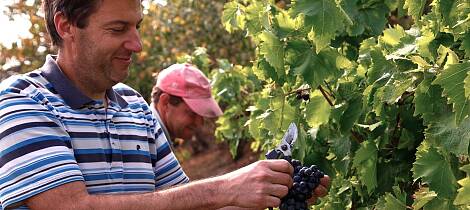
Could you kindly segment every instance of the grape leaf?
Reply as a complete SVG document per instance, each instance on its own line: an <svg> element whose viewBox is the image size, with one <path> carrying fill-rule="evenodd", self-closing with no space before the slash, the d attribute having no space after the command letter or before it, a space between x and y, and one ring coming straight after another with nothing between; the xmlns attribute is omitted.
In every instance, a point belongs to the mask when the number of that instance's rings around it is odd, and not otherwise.
<svg viewBox="0 0 470 210"><path fill-rule="evenodd" d="M456 181L449 162L438 152L436 148L430 146L423 142L418 148L416 155L416 160L413 164L413 177L415 181L420 178L421 178L423 182L429 184L430 189L437 192L438 196L448 198L452 197L456 191Z"/></svg>
<svg viewBox="0 0 470 210"><path fill-rule="evenodd" d="M234 1L233 2L229 2L224 5L224 8L221 19L224 26L227 31L232 32L238 28L244 28L244 24L245 22L244 18L245 16L240 14L243 6L238 3Z"/></svg>
<svg viewBox="0 0 470 210"><path fill-rule="evenodd" d="M342 133L346 133L350 131L350 130L356 122L361 114L363 110L362 109L362 100L360 96L349 101L348 102L348 106L341 117L340 122L340 129Z"/></svg>
<svg viewBox="0 0 470 210"><path fill-rule="evenodd" d="M280 38L284 38L299 30L303 25L302 19L300 17L292 18L290 17L288 13L282 10L274 17L277 22L279 28L277 33Z"/></svg>
<svg viewBox="0 0 470 210"><path fill-rule="evenodd" d="M359 149L357 150L353 160L353 166L356 170L358 174L361 181L366 187L369 194L377 187L377 175L376 166L378 150L374 142L370 141L366 141L361 144Z"/></svg>
<svg viewBox="0 0 470 210"><path fill-rule="evenodd" d="M434 191L429 191L429 188L425 187L421 188L415 193L416 198L415 198L412 207L413 205L413 209L419 209L423 208L426 204L438 196L437 195Z"/></svg>
<svg viewBox="0 0 470 210"><path fill-rule="evenodd" d="M407 209L406 202L406 195L405 195L401 192L397 186L394 186L395 195L392 194L388 192L383 196L380 198L377 204L377 209L386 209L401 210L405 210Z"/></svg>
<svg viewBox="0 0 470 210"><path fill-rule="evenodd" d="M315 92L311 93L309 102L306 106L306 118L308 125L314 128L318 128L321 125L328 122L331 111L331 107L323 96L320 91L316 90Z"/></svg>
<svg viewBox="0 0 470 210"><path fill-rule="evenodd" d="M318 54L307 50L301 59L300 65L294 68L296 74L302 75L305 81L312 87L316 87L321 84L322 84L324 80L330 77L336 78L343 72L339 69L349 66L350 62L334 50L329 49L323 51Z"/></svg>
<svg viewBox="0 0 470 210"><path fill-rule="evenodd" d="M393 28L387 29L383 31L383 35L379 40L384 43L393 47L399 45L400 43L401 38L405 37L406 36L406 32L404 30L400 25L396 25L395 28Z"/></svg>
<svg viewBox="0 0 470 210"><path fill-rule="evenodd" d="M271 64L276 70L277 73L279 77L284 77L285 75L284 60L284 47L280 40L272 33L270 32L264 31L259 37L262 42L260 45L260 54L264 56L266 58L267 62Z"/></svg>
<svg viewBox="0 0 470 210"><path fill-rule="evenodd" d="M466 172L467 176L467 177L460 180L457 182L462 186L460 187L462 188L458 189L458 193L455 200L454 199L454 204L459 205L465 205L463 204L469 205L470 203L470 164L462 167L461 166L461 170Z"/></svg>
<svg viewBox="0 0 470 210"><path fill-rule="evenodd" d="M270 28L269 23L269 15L267 11L266 10L266 5L262 3L264 2L255 1L248 5L244 11L245 11L245 21L246 29L248 32L248 34L251 34L255 35L262 31L264 27L265 28L269 29Z"/></svg>
<svg viewBox="0 0 470 210"><path fill-rule="evenodd" d="M301 13L305 14L305 28L311 30L308 37L315 43L316 47L316 52L319 53L323 49L328 46L330 42L336 35L336 31L343 29L344 23L343 25L344 14L340 10L334 1L328 0L294 0L291 7L290 14L295 17Z"/></svg>
<svg viewBox="0 0 470 210"><path fill-rule="evenodd" d="M467 155L470 143L470 118L463 120L461 124L458 126L455 124L454 117L450 112L447 116L443 116L437 121L430 123L428 127L425 132L426 139L433 143L434 145L438 146L442 146L445 151L453 153L457 155Z"/></svg>
<svg viewBox="0 0 470 210"><path fill-rule="evenodd" d="M442 91L443 91L441 87L437 85L431 85L432 81L432 77L428 76L418 85L415 91L415 96L414 100L415 108L414 116L421 115L424 120L425 124L429 124L432 122L438 122L443 114L447 115L449 111L449 106L446 100L442 95Z"/></svg>
<svg viewBox="0 0 470 210"><path fill-rule="evenodd" d="M370 84L371 84L384 77L384 75L388 74L388 75L393 72L396 71L396 66L391 62L387 60L379 49L375 49L370 51L370 55L372 59L372 64L367 73L367 79L369 83Z"/></svg>
<svg viewBox="0 0 470 210"><path fill-rule="evenodd" d="M430 45L435 38L435 36L433 32L427 30L423 32L421 37L418 38L417 43L417 49L419 53L422 57L427 58L431 60L433 59L433 55L430 48Z"/></svg>
<svg viewBox="0 0 470 210"><path fill-rule="evenodd" d="M351 36L355 36L361 34L366 30L373 35L380 35L382 32L387 22L387 17L389 10L385 4L380 2L375 2L374 4L362 5L358 5L358 0L349 0L347 1L341 1L341 6L347 14L353 23L349 28L348 31Z"/></svg>
<svg viewBox="0 0 470 210"><path fill-rule="evenodd" d="M466 37L463 38L462 43L460 49L465 51L465 56L466 58L470 58L470 32L467 32L467 33Z"/></svg>
<svg viewBox="0 0 470 210"><path fill-rule="evenodd" d="M418 21L420 18L426 4L426 1L420 0L405 0L404 6L403 8L408 10L408 14L412 16L415 21Z"/></svg>
<svg viewBox="0 0 470 210"><path fill-rule="evenodd" d="M452 64L447 67L441 74L439 74L432 84L439 84L444 89L443 93L447 96L448 103L452 103L455 114L455 120L458 126L462 120L467 118L470 113L470 104L468 98L465 97L465 93L464 80L467 76L467 72L470 71L470 62L466 62L459 64Z"/></svg>

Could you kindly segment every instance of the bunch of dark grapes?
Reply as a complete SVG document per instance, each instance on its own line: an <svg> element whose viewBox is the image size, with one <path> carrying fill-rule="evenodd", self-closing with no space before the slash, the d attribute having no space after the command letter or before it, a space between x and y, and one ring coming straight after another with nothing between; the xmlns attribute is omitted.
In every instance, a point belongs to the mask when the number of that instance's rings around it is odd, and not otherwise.
<svg viewBox="0 0 470 210"><path fill-rule="evenodd" d="M315 165L309 167L303 166L299 160L292 159L291 163L294 168L293 185L286 196L281 199L280 210L309 210L307 200L311 198L313 191L320 183L320 179L324 177L324 173Z"/></svg>
<svg viewBox="0 0 470 210"><path fill-rule="evenodd" d="M296 93L296 97L298 100L302 100L303 99L304 101L308 101L310 98L309 90L297 90Z"/></svg>

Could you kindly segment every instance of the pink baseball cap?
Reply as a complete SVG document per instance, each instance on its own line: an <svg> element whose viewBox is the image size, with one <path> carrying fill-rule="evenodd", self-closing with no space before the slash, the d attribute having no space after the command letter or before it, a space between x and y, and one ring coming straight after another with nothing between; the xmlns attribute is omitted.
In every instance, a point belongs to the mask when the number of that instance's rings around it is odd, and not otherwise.
<svg viewBox="0 0 470 210"><path fill-rule="evenodd" d="M200 116L212 118L222 115L222 111L221 109L211 94L211 87L208 79L201 71L191 64L174 64L158 73L156 85L159 88L164 92L172 95L181 97L191 110L200 115Z"/></svg>

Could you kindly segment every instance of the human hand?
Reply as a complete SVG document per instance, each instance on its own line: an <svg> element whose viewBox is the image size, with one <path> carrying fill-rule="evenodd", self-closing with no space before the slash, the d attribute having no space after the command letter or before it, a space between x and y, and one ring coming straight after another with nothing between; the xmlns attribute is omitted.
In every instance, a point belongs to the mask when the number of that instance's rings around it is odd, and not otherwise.
<svg viewBox="0 0 470 210"><path fill-rule="evenodd" d="M325 174L323 178L320 179L320 182L318 186L314 189L312 197L307 201L309 205L316 203L318 197L323 197L327 195L328 191L328 187L330 183L330 179L328 175Z"/></svg>
<svg viewBox="0 0 470 210"><path fill-rule="evenodd" d="M245 208L256 209L264 209L266 208L280 205L280 199L286 195L293 182L292 180L293 168L290 163L285 160L279 159L277 160L264 160L258 161L242 168L222 176L220 177L226 180L222 190L226 195L230 197L231 205Z"/></svg>

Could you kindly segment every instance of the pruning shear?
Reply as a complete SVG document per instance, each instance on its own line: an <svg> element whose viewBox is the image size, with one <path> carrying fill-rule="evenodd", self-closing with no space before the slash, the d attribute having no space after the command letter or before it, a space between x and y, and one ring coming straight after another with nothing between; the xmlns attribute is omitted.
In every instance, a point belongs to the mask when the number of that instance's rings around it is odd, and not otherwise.
<svg viewBox="0 0 470 210"><path fill-rule="evenodd" d="M268 159L284 159L290 162L291 162L292 158L292 153L293 145L297 139L298 135L298 131L297 127L295 123L291 123L288 128L283 137L280 144L274 149L269 151L265 156Z"/></svg>

